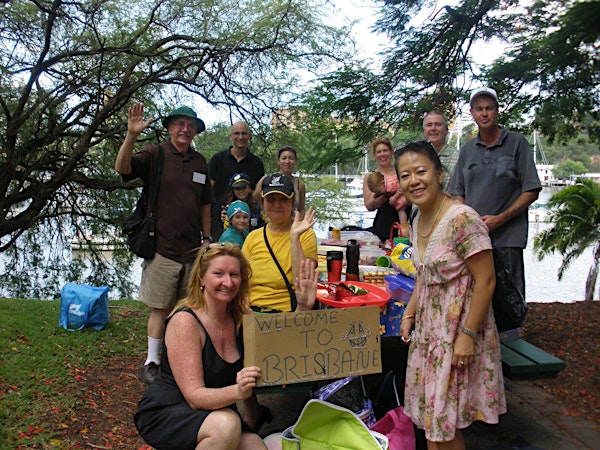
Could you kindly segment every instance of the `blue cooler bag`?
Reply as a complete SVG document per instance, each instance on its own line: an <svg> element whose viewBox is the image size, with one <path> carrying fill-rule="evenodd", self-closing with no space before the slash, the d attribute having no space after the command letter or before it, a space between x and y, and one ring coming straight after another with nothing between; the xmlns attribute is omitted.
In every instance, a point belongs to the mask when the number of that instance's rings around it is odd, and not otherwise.
<svg viewBox="0 0 600 450"><path fill-rule="evenodd" d="M97 330L101 330L107 325L109 318L108 293L110 289L106 286L98 287L68 283L61 290L61 308L60 312L59 325L69 331L80 330L84 328L91 328Z"/></svg>
<svg viewBox="0 0 600 450"><path fill-rule="evenodd" d="M381 336L399 336L402 316L414 289L415 279L401 274L393 274L384 277L387 292L390 294L390 300L385 306L380 316Z"/></svg>

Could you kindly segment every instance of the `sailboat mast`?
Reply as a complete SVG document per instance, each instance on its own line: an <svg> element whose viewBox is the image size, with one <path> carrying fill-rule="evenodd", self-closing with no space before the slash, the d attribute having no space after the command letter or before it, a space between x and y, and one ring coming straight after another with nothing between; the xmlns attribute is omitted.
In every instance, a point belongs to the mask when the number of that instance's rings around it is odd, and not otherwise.
<svg viewBox="0 0 600 450"><path fill-rule="evenodd" d="M533 155L534 165L538 164L537 163L537 145L536 132L534 129L533 134Z"/></svg>

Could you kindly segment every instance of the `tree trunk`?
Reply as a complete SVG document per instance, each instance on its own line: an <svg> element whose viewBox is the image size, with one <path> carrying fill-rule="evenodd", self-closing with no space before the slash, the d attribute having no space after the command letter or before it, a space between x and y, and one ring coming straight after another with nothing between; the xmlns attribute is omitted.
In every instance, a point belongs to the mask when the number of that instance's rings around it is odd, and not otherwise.
<svg viewBox="0 0 600 450"><path fill-rule="evenodd" d="M600 257L600 242L597 242L594 249L593 262L588 275L586 282L586 286L585 301L593 301L593 292L594 294L598 273L598 268Z"/></svg>

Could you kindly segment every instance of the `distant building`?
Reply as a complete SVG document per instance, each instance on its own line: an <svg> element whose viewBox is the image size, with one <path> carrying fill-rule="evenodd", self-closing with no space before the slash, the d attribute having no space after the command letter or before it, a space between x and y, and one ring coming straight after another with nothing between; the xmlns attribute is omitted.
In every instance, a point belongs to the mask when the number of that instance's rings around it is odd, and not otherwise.
<svg viewBox="0 0 600 450"><path fill-rule="evenodd" d="M554 178L553 171L555 165L543 164L536 164L537 173L541 183L544 186L548 186Z"/></svg>
<svg viewBox="0 0 600 450"><path fill-rule="evenodd" d="M599 184L600 184L600 173L584 173L586 174L572 175L571 174L570 179L573 183L578 178L583 178L592 180Z"/></svg>

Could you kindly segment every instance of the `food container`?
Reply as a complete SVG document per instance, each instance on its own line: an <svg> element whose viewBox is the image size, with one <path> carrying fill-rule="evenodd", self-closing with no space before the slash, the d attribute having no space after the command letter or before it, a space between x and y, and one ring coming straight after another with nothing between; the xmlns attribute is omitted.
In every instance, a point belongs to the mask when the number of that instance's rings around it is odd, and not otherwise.
<svg viewBox="0 0 600 450"><path fill-rule="evenodd" d="M360 231L341 231L340 236L342 241L346 241L353 239L357 240L361 246L361 251L363 246L370 246L379 247L380 243L379 237L375 234L364 230Z"/></svg>
<svg viewBox="0 0 600 450"><path fill-rule="evenodd" d="M406 308L406 304L404 302L390 299L383 309L380 314L380 335L385 337L390 336L399 336L402 317Z"/></svg>
<svg viewBox="0 0 600 450"><path fill-rule="evenodd" d="M406 303L409 301L415 286L415 281L414 279L401 274L392 274L384 276L384 280L387 292L389 293L392 300L400 301Z"/></svg>
<svg viewBox="0 0 600 450"><path fill-rule="evenodd" d="M372 284L380 285L384 287L385 282L384 280L385 276L397 273L392 268L388 268L375 266L359 266L361 278L364 282Z"/></svg>
<svg viewBox="0 0 600 450"><path fill-rule="evenodd" d="M381 256L385 256L386 252L382 249L378 247L365 245L360 247L360 254L359 265L376 266L377 259Z"/></svg>

